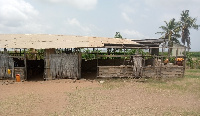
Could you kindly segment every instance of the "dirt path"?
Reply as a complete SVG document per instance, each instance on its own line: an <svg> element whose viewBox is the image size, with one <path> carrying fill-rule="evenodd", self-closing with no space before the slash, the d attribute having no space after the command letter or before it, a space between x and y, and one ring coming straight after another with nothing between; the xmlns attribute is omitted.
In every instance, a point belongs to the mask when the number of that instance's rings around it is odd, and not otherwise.
<svg viewBox="0 0 200 116"><path fill-rule="evenodd" d="M0 100L0 115L4 116L7 115L19 115L17 116L26 115L30 116L37 115L48 115L52 116L61 115L73 115L77 116L81 115L85 116L86 115L104 115L108 116L115 115L122 115L126 116L139 115L199 115L200 111L200 97L198 92L194 91L190 91L187 88L192 86L186 86L186 90L177 88L178 85L184 86L187 82L183 81L171 82L166 84L154 83L143 83L130 80L106 80L102 85L97 81L78 80L74 83L73 80L55 80L53 81L25 82L16 83L7 85L0 82ZM192 80L192 84L195 80ZM199 87L198 85L193 87Z"/></svg>
<svg viewBox="0 0 200 116"><path fill-rule="evenodd" d="M67 97L66 93L69 92L75 91L76 89L85 87L89 86L94 87L98 85L87 81L79 80L74 83L73 80L55 80L53 81L49 81L29 82L23 82L11 84L6 85L4 82L3 86L1 81L0 90L1 92L0 97L1 101L0 102L0 115L17 115L15 114L22 115L50 115L55 113L56 112L61 112L66 105L67 104L66 97Z"/></svg>

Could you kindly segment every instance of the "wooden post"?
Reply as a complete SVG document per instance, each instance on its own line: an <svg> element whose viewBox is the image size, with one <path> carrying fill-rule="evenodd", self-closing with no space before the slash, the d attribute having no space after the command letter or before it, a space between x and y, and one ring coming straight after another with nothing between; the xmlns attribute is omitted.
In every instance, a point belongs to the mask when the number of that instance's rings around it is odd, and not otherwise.
<svg viewBox="0 0 200 116"><path fill-rule="evenodd" d="M184 60L183 69L183 73L182 77L184 77L185 73L186 63L187 59L186 61L186 47L184 47Z"/></svg>
<svg viewBox="0 0 200 116"><path fill-rule="evenodd" d="M125 65L125 47L124 50L124 58L123 65Z"/></svg>
<svg viewBox="0 0 200 116"><path fill-rule="evenodd" d="M24 48L24 74L25 72L24 76L24 80L27 80L27 65L26 54L26 50Z"/></svg>
<svg viewBox="0 0 200 116"><path fill-rule="evenodd" d="M7 50L8 49L4 48L4 54L7 54Z"/></svg>
<svg viewBox="0 0 200 116"><path fill-rule="evenodd" d="M177 63L177 57L178 53L178 49L177 47L176 54L176 58L174 64L175 62L175 66Z"/></svg>
<svg viewBox="0 0 200 116"><path fill-rule="evenodd" d="M50 73L50 54L54 54L55 53L55 49L45 49L45 60L44 58L45 62L45 63L44 67L45 65L44 69L45 67L44 71L45 69L44 74L44 80L52 80L53 79Z"/></svg>
<svg viewBox="0 0 200 116"><path fill-rule="evenodd" d="M12 69L12 77L14 80L14 68L15 70L14 66L14 62L13 60Z"/></svg>
<svg viewBox="0 0 200 116"><path fill-rule="evenodd" d="M20 57L21 55L21 48L20 50Z"/></svg>
<svg viewBox="0 0 200 116"><path fill-rule="evenodd" d="M78 68L79 72L78 70L79 75L78 73L78 79L82 78L81 77L81 70L82 58L82 53L80 53L82 52L78 53L78 60L79 58L78 63Z"/></svg>
<svg viewBox="0 0 200 116"><path fill-rule="evenodd" d="M99 74L98 61L98 47L97 49L97 69L96 78L96 80Z"/></svg>
<svg viewBox="0 0 200 116"><path fill-rule="evenodd" d="M162 55L161 59L160 70L160 77L162 74L162 65L164 58L163 60L164 54L164 49L162 45L162 52L161 57Z"/></svg>

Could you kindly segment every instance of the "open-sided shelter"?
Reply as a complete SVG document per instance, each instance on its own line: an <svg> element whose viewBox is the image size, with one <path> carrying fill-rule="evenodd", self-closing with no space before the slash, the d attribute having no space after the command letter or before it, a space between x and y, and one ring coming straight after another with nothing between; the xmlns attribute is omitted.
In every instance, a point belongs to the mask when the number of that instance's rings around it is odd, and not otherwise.
<svg viewBox="0 0 200 116"><path fill-rule="evenodd" d="M155 62L155 56L158 60L159 52L159 46L163 41L159 39L149 40L134 40L118 38L95 37L81 36L55 35L45 34L0 34L0 48L4 49L0 55L0 78L6 77L15 78L15 74L20 74L22 79L26 80L30 80L36 76L40 73L42 74L41 79L50 80L48 79L71 78L81 78L82 72L84 69L88 69L91 72L93 68L96 72L96 77L125 77L160 76L166 72L165 76L174 75L171 73L175 73L175 75L183 75L183 67L175 67L175 72L171 70L167 72L162 65L162 60L156 67ZM146 65L145 61L145 56L138 53L136 54L125 54L125 51L129 49L149 49L150 57L154 57L153 62L150 67ZM97 58L89 61L82 60L82 48L88 48L93 49L94 52L88 54L95 54L96 57ZM103 54L98 52L99 49L106 49L108 54ZM123 50L124 54L114 54L117 49ZM111 48L115 52L110 53ZM10 69L11 74L7 73ZM154 67L154 71L152 67Z"/></svg>

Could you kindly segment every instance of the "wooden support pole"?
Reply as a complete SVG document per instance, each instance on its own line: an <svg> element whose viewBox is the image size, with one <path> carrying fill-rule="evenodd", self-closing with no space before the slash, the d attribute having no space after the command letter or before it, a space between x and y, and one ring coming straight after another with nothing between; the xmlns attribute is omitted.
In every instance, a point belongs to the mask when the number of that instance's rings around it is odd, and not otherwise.
<svg viewBox="0 0 200 116"><path fill-rule="evenodd" d="M81 71L82 59L82 53L80 53L82 52L78 53L78 71L79 69L78 74L78 79L81 79Z"/></svg>
<svg viewBox="0 0 200 116"><path fill-rule="evenodd" d="M164 47L162 45L162 56L163 56L165 55L164 54ZM163 57L161 58L161 64L162 64L164 60Z"/></svg>
<svg viewBox="0 0 200 116"><path fill-rule="evenodd" d="M12 77L14 80L14 68L15 70L14 66L14 62L13 60L12 69Z"/></svg>
<svg viewBox="0 0 200 116"><path fill-rule="evenodd" d="M176 54L176 58L174 63L177 64L177 59L178 53L178 49L177 47Z"/></svg>
<svg viewBox="0 0 200 116"><path fill-rule="evenodd" d="M186 64L187 59L186 58L186 46L184 49L184 58L183 71L183 76L182 74L183 78L185 74Z"/></svg>
<svg viewBox="0 0 200 116"><path fill-rule="evenodd" d="M96 80L99 75L99 71L98 62L98 47L97 50L97 71Z"/></svg>
<svg viewBox="0 0 200 116"><path fill-rule="evenodd" d="M123 65L125 65L125 47L124 50L124 58Z"/></svg>
<svg viewBox="0 0 200 116"><path fill-rule="evenodd" d="M20 50L20 57L21 55L21 48Z"/></svg>
<svg viewBox="0 0 200 116"><path fill-rule="evenodd" d="M45 62L45 63L44 67L45 65L44 69L45 67L44 71L45 69L44 74L44 80L52 80L53 78L51 74L50 73L50 55L55 53L55 49L45 49L45 60L44 58Z"/></svg>
<svg viewBox="0 0 200 116"><path fill-rule="evenodd" d="M27 80L27 63L26 54L26 50L24 48L24 74L25 72L24 76L24 80Z"/></svg>
<svg viewBox="0 0 200 116"><path fill-rule="evenodd" d="M162 56L160 66L160 78L162 74L162 65L164 60ZM161 54L163 57L164 53L164 47L162 45L162 54Z"/></svg>
<svg viewBox="0 0 200 116"><path fill-rule="evenodd" d="M4 48L4 54L7 54L7 50L8 49Z"/></svg>

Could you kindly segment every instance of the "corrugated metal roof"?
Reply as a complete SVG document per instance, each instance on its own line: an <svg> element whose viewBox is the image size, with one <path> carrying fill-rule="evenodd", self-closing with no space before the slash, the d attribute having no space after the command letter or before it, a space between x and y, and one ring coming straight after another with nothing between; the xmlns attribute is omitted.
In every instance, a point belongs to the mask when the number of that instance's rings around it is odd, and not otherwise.
<svg viewBox="0 0 200 116"><path fill-rule="evenodd" d="M78 48L97 47L104 47L104 44L139 44L135 42L128 39L115 38L97 37L79 36L60 35L41 34L0 34L0 48L32 48L39 49L58 48Z"/></svg>

